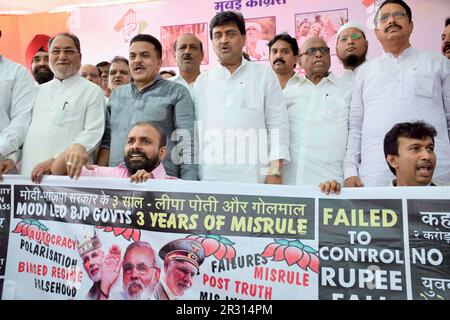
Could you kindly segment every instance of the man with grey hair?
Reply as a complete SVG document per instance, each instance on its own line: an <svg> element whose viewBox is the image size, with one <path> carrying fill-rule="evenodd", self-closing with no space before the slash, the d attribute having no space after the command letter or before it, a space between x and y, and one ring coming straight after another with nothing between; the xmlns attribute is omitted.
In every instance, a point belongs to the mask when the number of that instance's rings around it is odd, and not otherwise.
<svg viewBox="0 0 450 320"><path fill-rule="evenodd" d="M91 155L102 137L105 123L104 116L104 103L102 90L99 86L81 77L79 73L81 62L80 42L75 35L68 33L63 33L49 39L49 49L50 67L56 77L52 80L39 86L33 109L31 124L23 146L21 174L31 175L33 182L40 182L44 174L50 174L50 169L57 155L70 145L75 143L83 145L87 151Z"/></svg>
<svg viewBox="0 0 450 320"><path fill-rule="evenodd" d="M154 291L160 276L160 270L156 258L156 253L152 246L147 242L143 241L135 241L128 246L125 253L121 264L121 249L116 245L112 246L105 260L101 280L99 300L106 300L110 299L111 288L117 280L120 273L120 268L122 265L123 277L123 291L115 293L111 296L111 300L155 300Z"/></svg>

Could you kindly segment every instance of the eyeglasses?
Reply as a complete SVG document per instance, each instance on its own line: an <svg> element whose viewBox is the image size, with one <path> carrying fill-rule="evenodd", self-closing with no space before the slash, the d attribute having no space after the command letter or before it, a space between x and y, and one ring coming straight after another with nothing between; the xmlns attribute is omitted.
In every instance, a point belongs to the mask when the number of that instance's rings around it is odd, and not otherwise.
<svg viewBox="0 0 450 320"><path fill-rule="evenodd" d="M159 268L151 266L148 266L143 263L140 263L136 266L136 271L137 270L139 274L144 275L149 273L151 269L155 269L158 270ZM123 270L125 274L130 274L134 271L133 270L135 267L133 264L129 263L128 263L124 265Z"/></svg>
<svg viewBox="0 0 450 320"><path fill-rule="evenodd" d="M363 37L362 33L356 32L357 33L345 34L347 35L342 35L339 40L341 42L346 42L349 38L349 37L354 40L361 39Z"/></svg>
<svg viewBox="0 0 450 320"><path fill-rule="evenodd" d="M314 48L308 48L304 53L300 54L300 57L304 55L312 56L316 54L318 50L322 55L329 54L330 52L330 48L328 47L322 47L316 48L312 47Z"/></svg>
<svg viewBox="0 0 450 320"><path fill-rule="evenodd" d="M386 23L390 17L394 18L395 19L402 19L406 17L407 15L405 11L396 11L392 13L388 13L381 15L380 16L378 21L381 23Z"/></svg>
<svg viewBox="0 0 450 320"><path fill-rule="evenodd" d="M78 51L74 49L53 49L49 52L53 55L60 55L62 51L65 55L70 56L71 56L77 53L78 53Z"/></svg>

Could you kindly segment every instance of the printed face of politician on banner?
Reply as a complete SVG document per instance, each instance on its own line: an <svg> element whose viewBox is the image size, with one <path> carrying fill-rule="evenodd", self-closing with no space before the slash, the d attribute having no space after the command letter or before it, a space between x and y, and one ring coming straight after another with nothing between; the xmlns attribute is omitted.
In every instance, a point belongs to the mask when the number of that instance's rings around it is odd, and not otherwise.
<svg viewBox="0 0 450 320"><path fill-rule="evenodd" d="M269 51L268 42L275 36L276 32L276 24L275 17L262 17L264 18L246 19L245 23L246 33L246 44L243 50L246 54L247 53L251 61L261 61L269 59Z"/></svg>
<svg viewBox="0 0 450 320"><path fill-rule="evenodd" d="M331 50L331 54L336 54L335 50L336 44L336 34L339 27L348 21L348 9L343 9L339 10L335 10L314 12L295 14L295 23L296 37L299 47L301 47L306 38L313 36L320 37L327 43L327 45Z"/></svg>
<svg viewBox="0 0 450 320"><path fill-rule="evenodd" d="M163 62L162 67L178 67L174 57L174 44L178 37L184 34L190 33L195 35L201 40L204 53L204 55L201 63L202 65L209 64L208 51L208 34L207 23L198 23L194 24L190 24L169 26L162 26L160 30L161 30L161 36L162 50L163 56L162 58Z"/></svg>

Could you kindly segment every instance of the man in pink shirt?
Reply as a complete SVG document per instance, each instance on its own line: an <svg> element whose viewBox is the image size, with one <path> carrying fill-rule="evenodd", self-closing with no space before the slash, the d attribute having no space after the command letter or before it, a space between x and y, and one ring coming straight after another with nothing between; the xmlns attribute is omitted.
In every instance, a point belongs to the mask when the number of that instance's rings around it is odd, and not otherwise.
<svg viewBox="0 0 450 320"><path fill-rule="evenodd" d="M120 178L130 178L130 182L144 182L148 179L177 179L167 175L162 163L167 151L166 142L166 136L163 130L154 124L149 122L139 122L134 125L129 132L124 151L124 162L115 167L92 166L87 164L88 156L86 150L82 145L74 144L68 147L54 162L51 169L52 174L57 175L66 175L76 179L80 176L111 177Z"/></svg>

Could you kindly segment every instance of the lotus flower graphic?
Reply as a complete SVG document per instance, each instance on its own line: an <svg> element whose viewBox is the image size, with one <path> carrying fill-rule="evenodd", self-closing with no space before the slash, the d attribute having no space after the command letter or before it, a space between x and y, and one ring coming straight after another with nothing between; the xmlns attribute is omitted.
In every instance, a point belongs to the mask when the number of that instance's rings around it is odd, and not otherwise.
<svg viewBox="0 0 450 320"><path fill-rule="evenodd" d="M100 226L95 227L98 229L103 229L104 232L113 232L116 238L117 237L121 235L127 240L132 241L129 239L133 239L135 241L139 241L141 236L141 233L139 229L128 228L124 228L107 226L108 227Z"/></svg>
<svg viewBox="0 0 450 320"><path fill-rule="evenodd" d="M296 264L305 271L309 268L312 272L318 273L320 263L317 254L318 251L309 246L305 245L298 239L292 241L285 239L274 239L275 242L270 244L266 246L261 256L268 258L272 257L274 261L285 261L290 266Z"/></svg>
<svg viewBox="0 0 450 320"><path fill-rule="evenodd" d="M205 256L207 257L213 255L218 260L227 259L225 260L231 261L236 255L236 251L233 246L235 244L228 239L219 235L207 234L194 234L185 237L191 239L196 240L201 243L205 251Z"/></svg>

